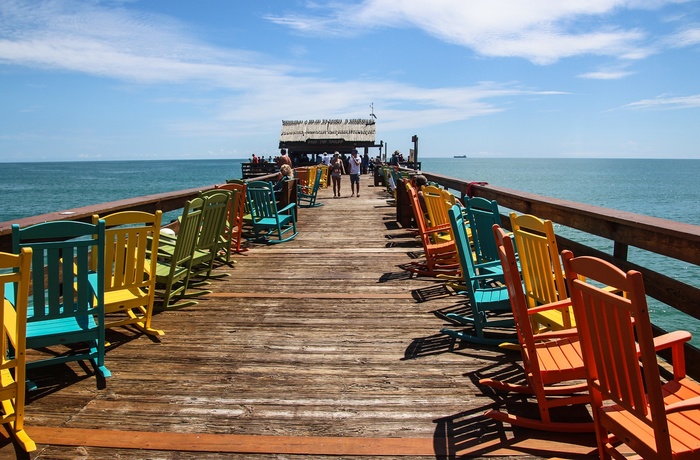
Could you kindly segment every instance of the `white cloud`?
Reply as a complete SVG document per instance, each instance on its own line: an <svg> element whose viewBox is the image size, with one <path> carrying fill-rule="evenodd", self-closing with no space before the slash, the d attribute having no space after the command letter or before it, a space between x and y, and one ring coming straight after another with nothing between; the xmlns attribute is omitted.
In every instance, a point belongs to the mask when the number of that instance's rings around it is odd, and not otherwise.
<svg viewBox="0 0 700 460"><path fill-rule="evenodd" d="M634 72L622 70L600 70L598 71L588 72L577 76L580 78L599 80L617 80L622 79L635 73Z"/></svg>
<svg viewBox="0 0 700 460"><path fill-rule="evenodd" d="M642 100L625 105L623 108L640 110L643 109L647 109L668 110L677 109L700 108L700 94L674 97L672 96L662 95L656 98Z"/></svg>
<svg viewBox="0 0 700 460"><path fill-rule="evenodd" d="M472 2L460 0L365 0L360 3L347 6L334 5L326 16L296 15L268 17L272 21L308 33L330 34L384 27L416 27L442 40L472 49L480 55L496 57L520 57L538 64L551 64L563 58L585 54L612 56L628 59L641 59L653 51L643 43L647 38L647 31L615 24L615 15L621 10L654 9L683 0L492 0L488 2Z"/></svg>
<svg viewBox="0 0 700 460"><path fill-rule="evenodd" d="M668 39L669 43L674 47L681 47L692 46L700 44L700 28L690 28L682 30Z"/></svg>

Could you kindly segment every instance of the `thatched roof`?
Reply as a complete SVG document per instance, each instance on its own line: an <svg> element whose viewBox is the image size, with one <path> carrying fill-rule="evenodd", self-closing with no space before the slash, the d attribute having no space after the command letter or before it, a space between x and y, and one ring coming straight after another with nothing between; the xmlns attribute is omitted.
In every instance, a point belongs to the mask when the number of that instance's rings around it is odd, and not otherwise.
<svg viewBox="0 0 700 460"><path fill-rule="evenodd" d="M280 138L280 144L294 142L306 142L309 140L343 140L346 142L354 142L374 144L376 133L376 125L374 119L336 119L334 120L310 120L304 121L292 120L283 120Z"/></svg>

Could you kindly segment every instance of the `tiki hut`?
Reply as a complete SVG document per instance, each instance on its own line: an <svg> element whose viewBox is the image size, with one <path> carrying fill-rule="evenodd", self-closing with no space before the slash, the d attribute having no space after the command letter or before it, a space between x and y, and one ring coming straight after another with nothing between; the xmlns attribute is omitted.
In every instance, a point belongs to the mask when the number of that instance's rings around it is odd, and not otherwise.
<svg viewBox="0 0 700 460"><path fill-rule="evenodd" d="M356 148L361 155L371 147L381 148L382 143L376 144L375 140L376 132L376 124L374 119L327 119L303 121L295 120L283 120L279 144L279 149L287 149L288 154L302 165L305 161L314 162L315 156L324 152L331 154L336 151L348 154Z"/></svg>

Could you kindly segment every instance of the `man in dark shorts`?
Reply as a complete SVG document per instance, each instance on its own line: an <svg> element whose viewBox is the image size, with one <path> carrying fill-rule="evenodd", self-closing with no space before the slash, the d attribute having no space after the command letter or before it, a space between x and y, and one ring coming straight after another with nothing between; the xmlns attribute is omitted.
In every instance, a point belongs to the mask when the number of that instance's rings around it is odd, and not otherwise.
<svg viewBox="0 0 700 460"><path fill-rule="evenodd" d="M361 167L361 160L358 156L357 150L353 150L349 162L349 167L350 185L352 194L351 196L357 195L359 198L359 179Z"/></svg>

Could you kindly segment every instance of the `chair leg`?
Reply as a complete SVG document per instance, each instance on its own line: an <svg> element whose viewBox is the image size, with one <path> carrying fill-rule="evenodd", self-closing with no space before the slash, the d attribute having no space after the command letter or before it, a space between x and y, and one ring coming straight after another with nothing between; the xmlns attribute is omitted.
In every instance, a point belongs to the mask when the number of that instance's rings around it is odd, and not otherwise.
<svg viewBox="0 0 700 460"><path fill-rule="evenodd" d="M104 365L104 340L100 343L93 343L90 349L90 353L95 355L98 357L90 360L96 373L105 378L111 377L111 373L108 368Z"/></svg>

